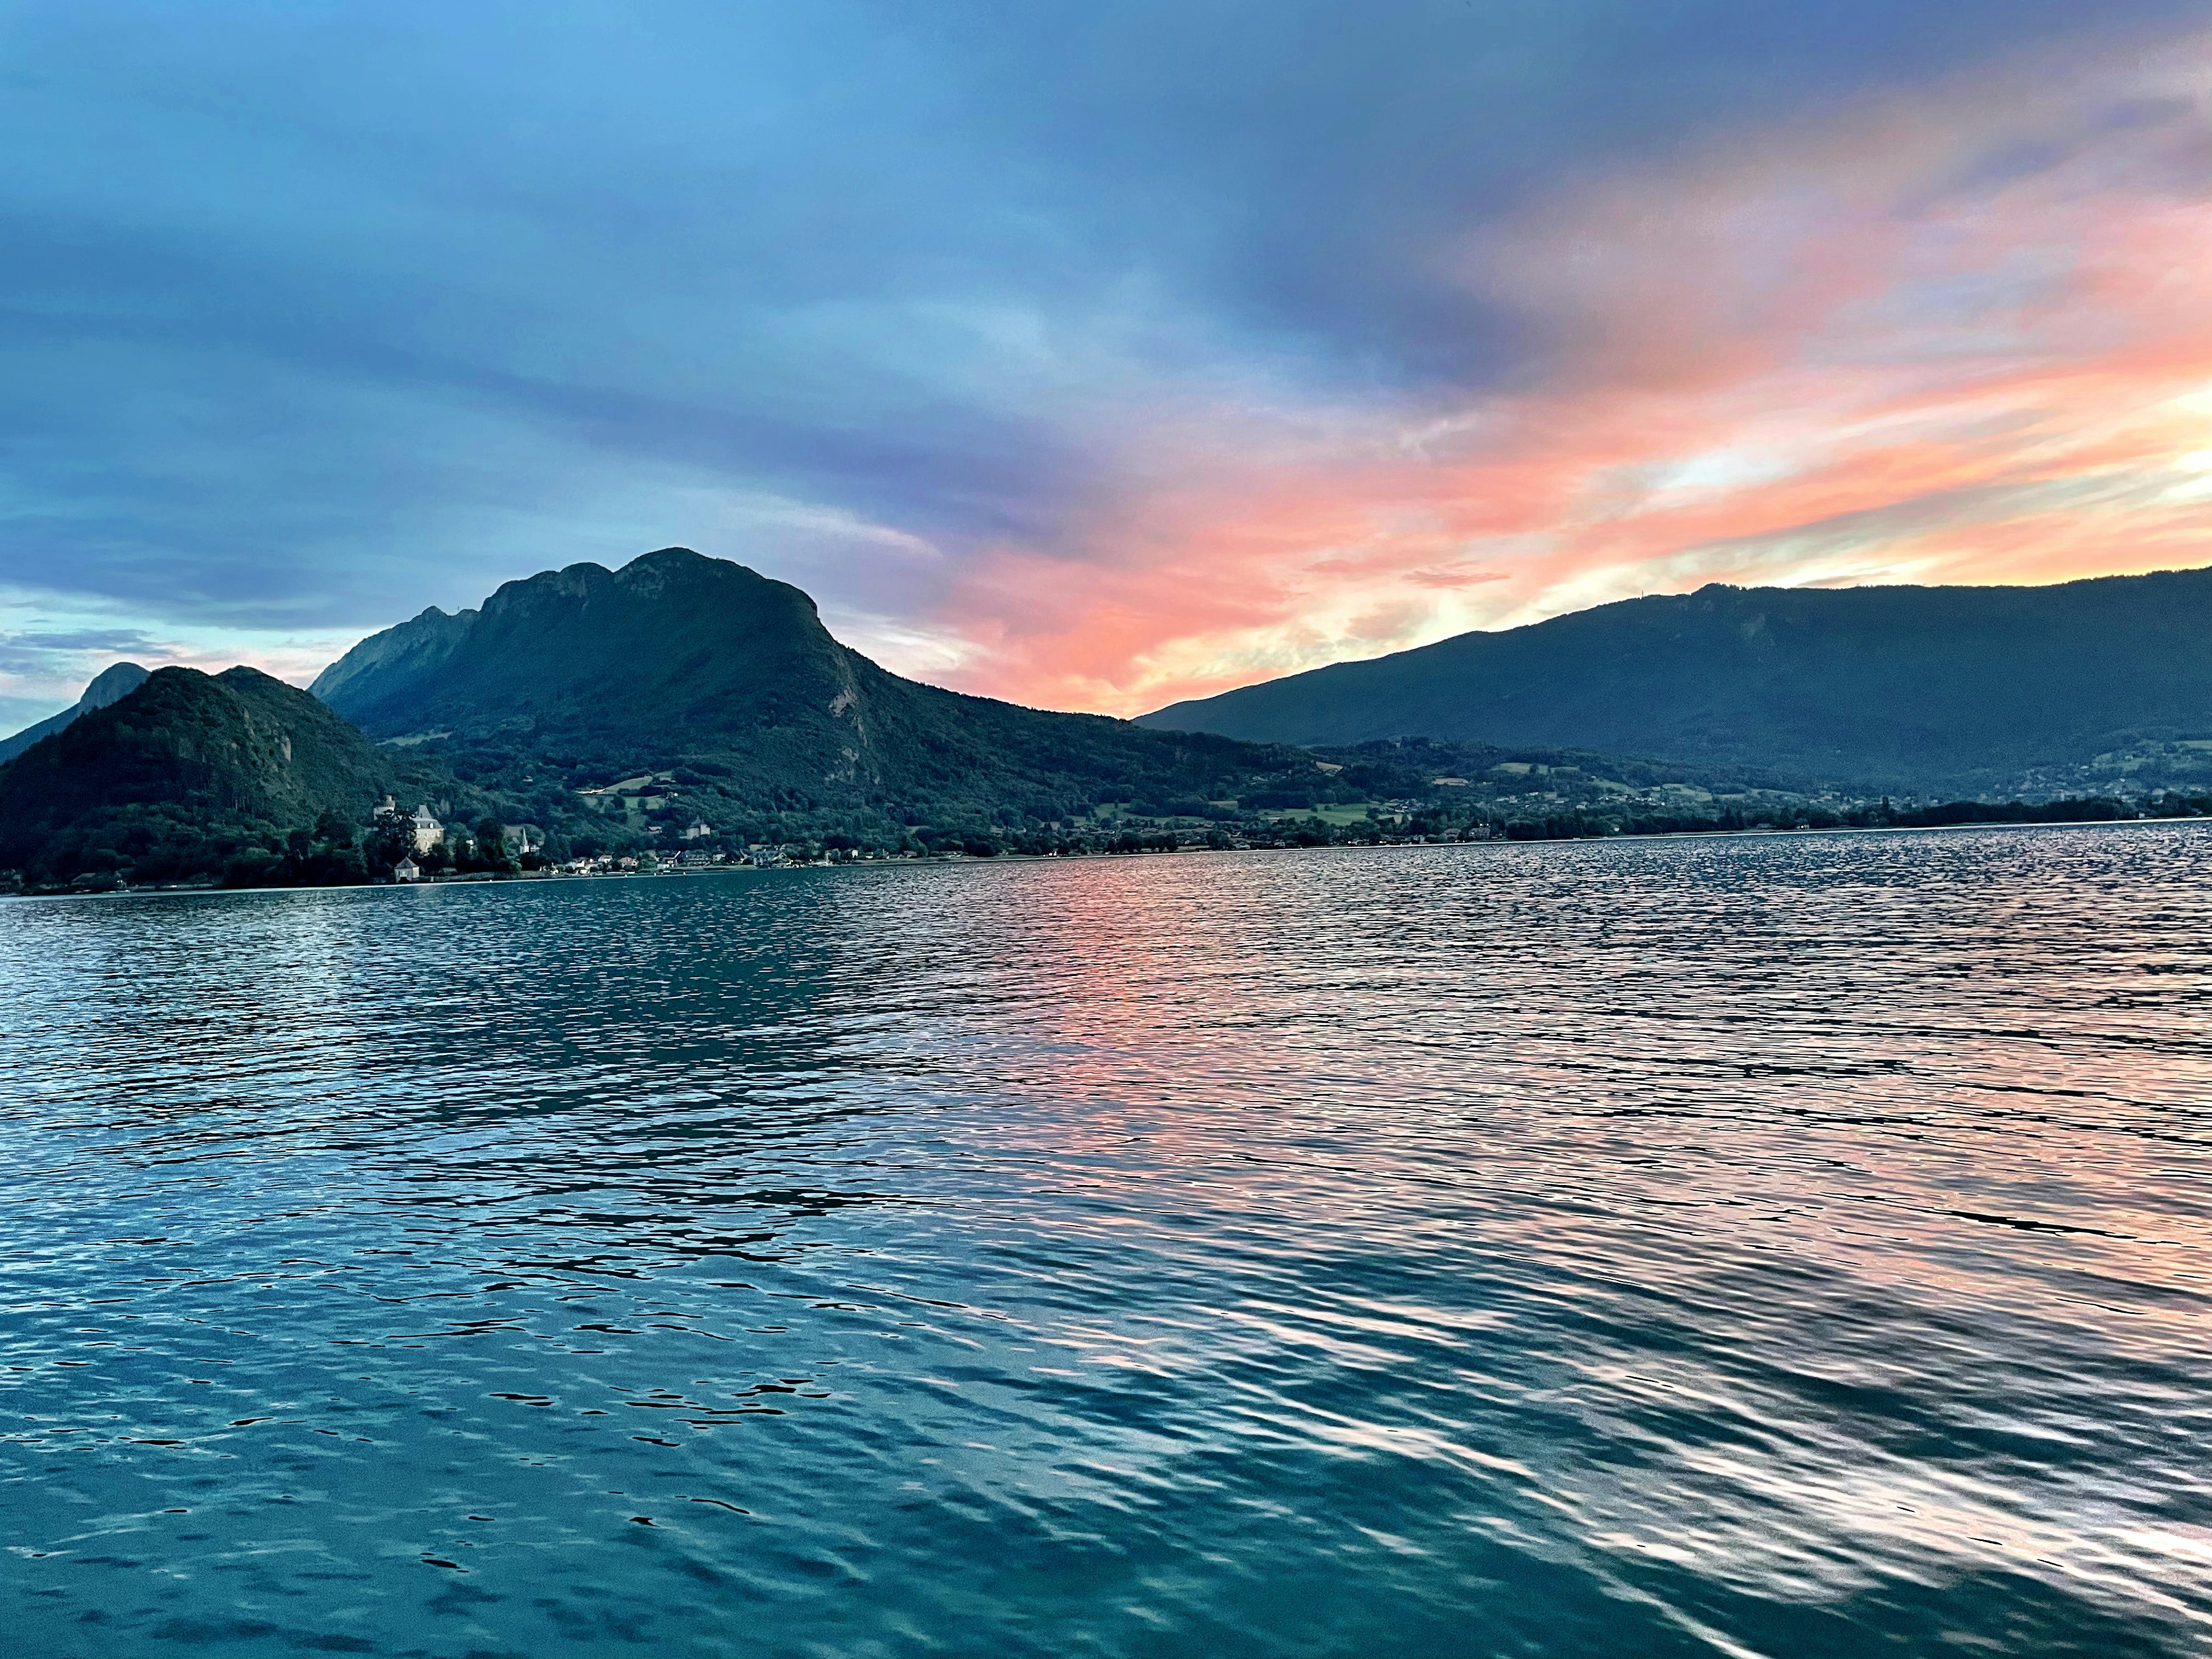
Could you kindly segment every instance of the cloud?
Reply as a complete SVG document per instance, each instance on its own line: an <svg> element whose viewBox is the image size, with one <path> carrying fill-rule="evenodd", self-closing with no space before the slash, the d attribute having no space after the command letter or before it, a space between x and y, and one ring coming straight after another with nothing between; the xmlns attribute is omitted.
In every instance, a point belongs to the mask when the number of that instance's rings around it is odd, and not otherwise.
<svg viewBox="0 0 2212 1659"><path fill-rule="evenodd" d="M129 652L134 650L160 650L142 630L125 629L91 629L62 633L19 633L0 635L0 650L34 653Z"/></svg>
<svg viewBox="0 0 2212 1659"><path fill-rule="evenodd" d="M114 661L139 659L157 664L167 659L168 652L137 629L94 628L61 630L33 629L0 632L0 736L6 736L74 702L94 673Z"/></svg>
<svg viewBox="0 0 2212 1659"><path fill-rule="evenodd" d="M118 620L117 607L107 603L59 606L51 594L0 587L0 735L11 732L75 703L91 678L116 662L127 660L154 667L174 664L214 672L243 662L301 684L349 643L350 636L212 627L187 640L164 636L155 618L141 618L143 626Z"/></svg>
<svg viewBox="0 0 2212 1659"><path fill-rule="evenodd" d="M1303 423L1229 407L1192 416L1153 452L1164 479L1108 504L1067 548L1000 544L951 599L946 619L992 646L961 672L962 684L1127 712L1304 666L1701 581L2037 580L2206 562L2212 555L2212 495L2198 460L2212 438L2212 172L2207 171L2206 37L2094 57L2034 58L1648 166L1614 171L1468 235L1462 274L1549 344L1512 387L1305 412ZM1438 569L1505 573L1475 588L1437 583Z"/></svg>
<svg viewBox="0 0 2212 1659"><path fill-rule="evenodd" d="M139 629L88 628L58 631L33 629L0 632L0 692L13 691L19 696L46 692L64 704L72 701L97 669L86 670L89 663L103 667L114 661L141 659L154 662L168 660L175 648L156 641Z"/></svg>
<svg viewBox="0 0 2212 1659"><path fill-rule="evenodd" d="M430 605L465 606L517 574L682 542L802 583L893 665L1035 701L1116 709L1619 590L1698 560L1816 580L1950 556L1778 553L1792 526L1979 485L2057 444L2095 388L2035 391L2031 370L2102 362L2130 397L2151 371L2121 368L2126 338L2201 298L2185 273L2152 293L2155 262L2182 259L2194 161L2174 136L2202 119L2187 75L2142 71L2197 8L2167 0L1966 0L1780 7L1767 0L1131 3L1092 8L656 5L488 3L443 11L107 3L0 18L0 139L16 162L0 180L0 570L6 626L58 634L72 616L138 629L203 662L231 650L286 669ZM2048 83L1990 68L1997 51L2041 50ZM2085 237L2134 237L2128 258L2084 259ZM2161 495L2171 542L2195 509ZM2036 541L2018 568L2062 568Z"/></svg>

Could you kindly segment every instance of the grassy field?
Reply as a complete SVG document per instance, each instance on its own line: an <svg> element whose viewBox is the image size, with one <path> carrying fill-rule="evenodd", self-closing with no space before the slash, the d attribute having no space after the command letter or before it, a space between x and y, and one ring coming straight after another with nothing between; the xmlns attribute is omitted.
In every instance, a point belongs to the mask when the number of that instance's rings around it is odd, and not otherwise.
<svg viewBox="0 0 2212 1659"><path fill-rule="evenodd" d="M1318 817L1326 823L1340 827L1365 823L1370 803L1334 804L1310 808L1288 809L1270 811L1264 815L1276 823L1289 820L1303 821L1310 817Z"/></svg>

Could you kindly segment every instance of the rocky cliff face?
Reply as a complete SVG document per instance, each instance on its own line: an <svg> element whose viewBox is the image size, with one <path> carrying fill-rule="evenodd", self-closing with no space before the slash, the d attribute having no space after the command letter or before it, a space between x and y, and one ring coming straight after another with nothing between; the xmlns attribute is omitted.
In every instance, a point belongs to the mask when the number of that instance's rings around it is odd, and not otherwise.
<svg viewBox="0 0 2212 1659"><path fill-rule="evenodd" d="M343 659L325 670L310 688L313 694L331 703L362 683L382 677L407 678L434 673L465 641L478 613L471 610L451 615L430 606L411 619L363 641Z"/></svg>

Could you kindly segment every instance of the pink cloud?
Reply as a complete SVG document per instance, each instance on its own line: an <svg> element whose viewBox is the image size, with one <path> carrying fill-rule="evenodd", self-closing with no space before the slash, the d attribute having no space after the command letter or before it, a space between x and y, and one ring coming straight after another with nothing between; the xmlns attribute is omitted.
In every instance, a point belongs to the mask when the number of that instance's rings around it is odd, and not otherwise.
<svg viewBox="0 0 2212 1659"><path fill-rule="evenodd" d="M1461 403L1330 409L1161 404L1130 457L1136 485L1096 508L1060 545L997 547L960 581L939 622L981 646L960 684L1036 704L1133 712L1328 661L1707 580L1833 585L1871 580L2037 581L2212 561L2212 176L2204 139L2212 37L2196 36L2092 62L2031 63L1601 180L1465 243L1459 277L1519 313L1545 349L1522 383Z"/></svg>

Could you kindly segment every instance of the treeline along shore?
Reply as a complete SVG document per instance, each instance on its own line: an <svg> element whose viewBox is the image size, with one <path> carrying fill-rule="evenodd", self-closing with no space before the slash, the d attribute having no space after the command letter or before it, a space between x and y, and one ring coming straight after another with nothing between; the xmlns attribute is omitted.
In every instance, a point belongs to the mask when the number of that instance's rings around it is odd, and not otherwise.
<svg viewBox="0 0 2212 1659"><path fill-rule="evenodd" d="M2212 818L2212 798L2166 797L2136 803L2111 799L2068 799L2039 804L1956 801L1913 808L1887 803L1808 814L1728 811L1707 815L1613 817L1589 813L1461 821L1451 812L1378 813L1364 821L1340 823L1314 815L1208 826L1129 817L1111 830L953 834L927 826L892 844L866 844L842 836L672 851L620 854L520 845L509 827L489 818L432 850L412 846L412 819L383 813L361 830L327 816L311 831L294 831L276 846L260 840L233 851L220 872L177 872L118 860L58 881L26 881L19 871L0 871L0 895L35 896L143 890L290 888L682 874L736 867L763 869L1009 859L1089 859L1172 853L1768 834L1793 830L1875 830L1979 826L2076 824Z"/></svg>

